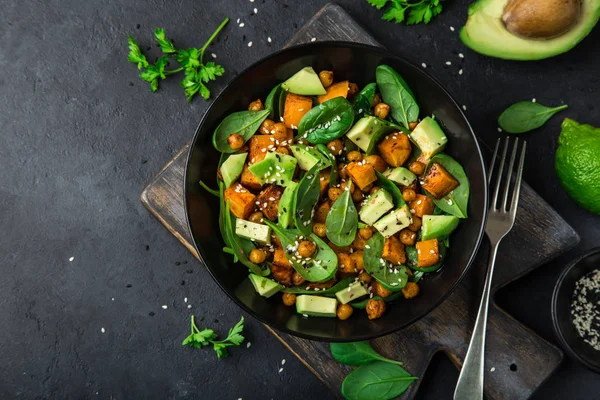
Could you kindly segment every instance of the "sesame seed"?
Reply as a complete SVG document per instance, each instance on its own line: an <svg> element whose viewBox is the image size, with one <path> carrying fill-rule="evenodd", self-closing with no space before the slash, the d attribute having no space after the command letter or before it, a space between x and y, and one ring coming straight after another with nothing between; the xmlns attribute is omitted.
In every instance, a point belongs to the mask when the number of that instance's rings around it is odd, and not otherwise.
<svg viewBox="0 0 600 400"><path fill-rule="evenodd" d="M308 315L306 314L302 314L303 317L308 318Z"/></svg>
<svg viewBox="0 0 600 400"><path fill-rule="evenodd" d="M316 40L316 39L314 36L312 39L311 37L311 42L315 42Z"/></svg>
<svg viewBox="0 0 600 400"><path fill-rule="evenodd" d="M239 26L241 28L242 28L246 25L244 23L240 23Z"/></svg>
<svg viewBox="0 0 600 400"><path fill-rule="evenodd" d="M240 18L238 18L236 22L237 23L239 24L240 22Z"/></svg>
<svg viewBox="0 0 600 400"><path fill-rule="evenodd" d="M282 368L280 368L279 371L279 373L282 373L284 369Z"/></svg>
<svg viewBox="0 0 600 400"><path fill-rule="evenodd" d="M462 75L463 73L463 69L460 69L458 73L460 74L458 75Z"/></svg>
<svg viewBox="0 0 600 400"><path fill-rule="evenodd" d="M246 348L250 348L251 346L251 342L247 342L246 347Z"/></svg>
<svg viewBox="0 0 600 400"><path fill-rule="evenodd" d="M451 61L446 61L446 63L445 64L449 66L452 64Z"/></svg>
<svg viewBox="0 0 600 400"><path fill-rule="evenodd" d="M494 372L496 370L495 367L492 367L490 370L490 372Z"/></svg>
<svg viewBox="0 0 600 400"><path fill-rule="evenodd" d="M460 53L458 54L459 58L464 58L464 54L462 53Z"/></svg>
<svg viewBox="0 0 600 400"><path fill-rule="evenodd" d="M252 41L248 42L248 47L251 47L252 45Z"/></svg>
<svg viewBox="0 0 600 400"><path fill-rule="evenodd" d="M74 261L74 257L70 257L69 260L69 262L73 262Z"/></svg>
<svg viewBox="0 0 600 400"><path fill-rule="evenodd" d="M497 128L498 132L502 132L503 131L502 128L499 127Z"/></svg>
<svg viewBox="0 0 600 400"><path fill-rule="evenodd" d="M254 8L253 12L254 10L254 14L257 14L258 11L257 8Z"/></svg>
<svg viewBox="0 0 600 400"><path fill-rule="evenodd" d="M188 302L188 298L186 296L184 299L184 303L187 303Z"/></svg>
<svg viewBox="0 0 600 400"><path fill-rule="evenodd" d="M218 56L214 53L211 53L211 55L215 60L217 57Z"/></svg>
<svg viewBox="0 0 600 400"><path fill-rule="evenodd" d="M462 107L465 112L467 109L466 105L463 105Z"/></svg>
<svg viewBox="0 0 600 400"><path fill-rule="evenodd" d="M111 298L111 302L112 301L116 300L113 298L115 297Z"/></svg>
<svg viewBox="0 0 600 400"><path fill-rule="evenodd" d="M187 308L190 309L192 308L192 305L190 304L188 304Z"/></svg>
<svg viewBox="0 0 600 400"><path fill-rule="evenodd" d="M287 360L283 359L282 358L281 365L285 365L286 361Z"/></svg>
<svg viewBox="0 0 600 400"><path fill-rule="evenodd" d="M450 30L453 31L455 31L455 28L452 26L450 26Z"/></svg>
<svg viewBox="0 0 600 400"><path fill-rule="evenodd" d="M166 310L168 307L167 305L162 305L162 308Z"/></svg>
<svg viewBox="0 0 600 400"><path fill-rule="evenodd" d="M104 327L102 327L101 330L102 333L105 333L106 332Z"/></svg>
<svg viewBox="0 0 600 400"><path fill-rule="evenodd" d="M271 37L268 37L267 40L270 44L272 41Z"/></svg>
<svg viewBox="0 0 600 400"><path fill-rule="evenodd" d="M533 98L532 101L534 104L536 102L536 98Z"/></svg>
<svg viewBox="0 0 600 400"><path fill-rule="evenodd" d="M426 62L425 64L424 62L420 65L424 68L427 68Z"/></svg>

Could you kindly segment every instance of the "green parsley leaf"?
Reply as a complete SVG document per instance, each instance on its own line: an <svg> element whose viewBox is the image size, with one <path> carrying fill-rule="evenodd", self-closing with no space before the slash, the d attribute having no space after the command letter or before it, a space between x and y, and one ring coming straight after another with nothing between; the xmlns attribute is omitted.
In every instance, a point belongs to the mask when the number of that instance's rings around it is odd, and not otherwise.
<svg viewBox="0 0 600 400"><path fill-rule="evenodd" d="M244 336L242 335L244 326L243 327L244 318L242 317L236 325L230 329L226 339L221 341L216 340L218 336L212 329L205 329L201 331L196 327L194 316L191 316L191 334L182 341L182 346L187 346L195 348L199 348L207 346L211 344L219 359L227 357L229 354L226 348L232 346L238 346L244 341Z"/></svg>
<svg viewBox="0 0 600 400"><path fill-rule="evenodd" d="M398 23L404 22L409 25L421 23L429 23L433 17L439 15L442 11L442 6L439 0L367 0L374 8L380 9L389 4L389 6L382 17L383 20Z"/></svg>
<svg viewBox="0 0 600 400"><path fill-rule="evenodd" d="M169 61L168 56L163 56L153 65L148 65L144 71L140 74L140 78L150 83L151 83L151 91L154 92L158 89L158 79L166 79L165 69Z"/></svg>
<svg viewBox="0 0 600 400"><path fill-rule="evenodd" d="M200 67L201 63L200 58L200 50L196 48L191 48L186 50L182 49L178 50L176 57L178 62L186 71L194 69Z"/></svg>
<svg viewBox="0 0 600 400"><path fill-rule="evenodd" d="M401 23L404 21L405 17L405 9L403 8L396 8L392 7L387 10L384 14L382 18L383 20L388 21L392 21L396 23Z"/></svg>
<svg viewBox="0 0 600 400"><path fill-rule="evenodd" d="M185 94L188 102L191 102L192 98L198 93L206 100L210 97L210 91L202 82L199 71L193 69L189 69L191 70L186 70L185 79L181 82L181 86L185 89Z"/></svg>
<svg viewBox="0 0 600 400"><path fill-rule="evenodd" d="M378 9L380 9L385 6L388 2L390 0L367 0L369 4Z"/></svg>
<svg viewBox="0 0 600 400"><path fill-rule="evenodd" d="M142 53L138 45L132 36L128 34L129 52L128 59L130 62L137 63L138 69L146 68L149 64L146 58Z"/></svg>
<svg viewBox="0 0 600 400"><path fill-rule="evenodd" d="M162 52L166 54L176 53L177 50L175 48L173 44L170 40L166 38L165 34L164 29L160 28L156 28L155 32L155 36L158 43L161 48Z"/></svg>
<svg viewBox="0 0 600 400"><path fill-rule="evenodd" d="M202 81L206 83L212 80L216 80L216 76L222 76L225 71L223 67L212 62L208 62L200 69L199 74Z"/></svg>

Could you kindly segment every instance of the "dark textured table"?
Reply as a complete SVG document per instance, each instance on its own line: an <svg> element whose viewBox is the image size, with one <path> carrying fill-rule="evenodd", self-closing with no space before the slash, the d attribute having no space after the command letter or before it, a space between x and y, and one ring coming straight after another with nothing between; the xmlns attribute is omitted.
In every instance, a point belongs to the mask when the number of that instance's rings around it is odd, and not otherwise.
<svg viewBox="0 0 600 400"><path fill-rule="evenodd" d="M152 95L127 58L126 32L132 32L145 49L151 43L153 27L162 26L179 46L200 46L226 15L233 20L210 50L228 71L212 88L214 94L240 70L282 46L326 1L278 2L261 0L195 1L28 1L3 3L0 15L0 161L0 264L2 275L0 282L0 355L0 398L155 399L272 399L334 398L327 388L255 320L247 319L246 336L253 346L232 349L229 359L218 361L211 349L193 350L179 346L188 330L190 313L223 335L241 314L194 259L141 205L138 194L151 177L189 140L208 103L198 99L188 105L175 77L161 83L161 91ZM528 63L504 61L480 56L463 47L456 34L466 17L468 0L447 1L444 13L427 26L398 26L380 21L381 13L360 0L339 2L385 46L419 64L423 63L467 109L466 113L479 137L491 144L498 136L495 118L509 103L534 98L547 105L566 103L571 107L561 114L600 127L600 55L597 50L600 28L570 53L550 60ZM554 281L567 261L596 244L600 234L600 217L589 215L566 196L556 181L553 162L561 117L526 137L530 143L525 178L579 233L583 241L575 250L499 292L499 303L549 341L555 342L550 320L550 299ZM534 398L590 399L600 393L599 377L568 360L537 393ZM419 398L450 399L458 373L441 353L424 379ZM238 17L246 24L242 29L235 23ZM150 59L158 54L153 46Z"/></svg>

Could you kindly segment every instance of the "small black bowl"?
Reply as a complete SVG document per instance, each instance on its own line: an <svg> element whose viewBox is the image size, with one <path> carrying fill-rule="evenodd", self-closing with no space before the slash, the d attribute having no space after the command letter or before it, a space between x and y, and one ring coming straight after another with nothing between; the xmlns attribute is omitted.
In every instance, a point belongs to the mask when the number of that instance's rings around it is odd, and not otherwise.
<svg viewBox="0 0 600 400"><path fill-rule="evenodd" d="M593 270L600 268L600 248L596 248L575 260L567 266L560 276L557 282L553 293L552 302L552 316L555 332L562 346L571 357L595 372L600 373L600 351L594 349L581 338L572 322L571 309L571 301L576 282L582 277Z"/></svg>
<svg viewBox="0 0 600 400"><path fill-rule="evenodd" d="M340 42L321 42L302 45L280 51L261 60L236 76L212 103L199 124L190 150L185 177L185 205L190 234L202 260L219 286L244 310L261 321L278 330L307 339L333 341L354 341L367 340L394 332L415 322L439 305L451 292L461 280L474 258L482 239L487 207L487 183L481 154L476 138L459 106L442 86L422 69L379 48L360 44ZM350 319L343 321L336 318L304 318L295 312L295 308L283 306L279 295L266 299L258 295L249 281L247 269L241 264L234 264L230 256L222 252L223 244L218 223L219 205L217 199L202 189L197 182L201 180L214 187L216 180L216 169L220 155L213 147L211 139L215 128L224 117L232 112L246 109L249 103L257 98L264 99L273 87L304 67L311 66L316 70L333 70L337 81L348 79L361 87L375 80L375 68L381 64L386 64L398 71L410 86L420 107L420 116L435 115L450 139L445 151L459 161L464 168L470 181L471 193L468 209L469 218L463 221L452 237L452 245L444 266L440 272L426 277L420 285L421 293L415 299L398 301L390 306L382 318L370 321L364 311L357 311Z"/></svg>

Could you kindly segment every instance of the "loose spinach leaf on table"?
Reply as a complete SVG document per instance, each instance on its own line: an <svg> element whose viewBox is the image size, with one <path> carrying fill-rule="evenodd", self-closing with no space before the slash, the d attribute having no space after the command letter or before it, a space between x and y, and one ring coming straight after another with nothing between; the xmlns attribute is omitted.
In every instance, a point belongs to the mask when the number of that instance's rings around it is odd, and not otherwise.
<svg viewBox="0 0 600 400"><path fill-rule="evenodd" d="M281 95L282 89L280 84L279 84L273 88L266 98L264 108L270 110L268 117L273 120L279 116L279 102Z"/></svg>
<svg viewBox="0 0 600 400"><path fill-rule="evenodd" d="M438 163L448 171L455 178L459 181L459 186L441 199L436 199L428 193L426 193L433 201L436 206L448 214L453 215L459 218L467 218L467 209L470 192L470 188L469 181L463 168L458 162L451 157L445 154L438 154L431 159L426 171L426 175L433 163Z"/></svg>
<svg viewBox="0 0 600 400"><path fill-rule="evenodd" d="M227 116L219 125L214 132L213 137L213 144L215 149L223 153L233 153L237 151L231 148L227 140L230 135L236 133L242 136L246 143L256 132L264 120L266 119L270 112L270 110L266 109L259 111L245 111L235 112Z"/></svg>
<svg viewBox="0 0 600 400"><path fill-rule="evenodd" d="M368 341L360 341L362 342L338 343L331 343L330 348L333 358L340 363L352 366L358 366L368 364L374 361L380 361L398 365L403 365L403 363L398 361L388 359L382 356L375 351Z"/></svg>
<svg viewBox="0 0 600 400"><path fill-rule="evenodd" d="M524 133L540 127L546 123L554 114L568 107L567 105L558 106L553 108L547 107L535 102L524 101L513 104L509 107L499 116L498 121L499 126L505 131L511 133Z"/></svg>
<svg viewBox="0 0 600 400"><path fill-rule="evenodd" d="M356 114L356 118L359 119L366 115L372 115L372 108L373 102L377 87L375 83L369 83L357 94L355 98L353 107Z"/></svg>
<svg viewBox="0 0 600 400"><path fill-rule="evenodd" d="M392 196L394 205L397 208L402 206L406 204L403 199L402 194L400 190L397 185L382 174L375 170L377 178L377 185L382 188L389 192Z"/></svg>
<svg viewBox="0 0 600 400"><path fill-rule="evenodd" d="M336 97L314 107L307 113L302 118L298 127L298 138L304 138L312 144L325 143L342 136L349 130L354 121L354 111L351 103L343 97Z"/></svg>
<svg viewBox="0 0 600 400"><path fill-rule="evenodd" d="M282 291L287 293L302 294L313 294L321 296L331 297L335 297L335 293L346 288L351 284L355 282L355 278L353 276L349 276L341 280L331 287L327 289L316 291L313 289L306 289L307 285L296 286L284 288Z"/></svg>
<svg viewBox="0 0 600 400"><path fill-rule="evenodd" d="M385 243L385 239L381 234L377 232L368 240L363 253L363 259L365 270L385 287L391 291L398 292L405 286L408 281L408 275L406 267L402 265L393 265L382 258L383 248Z"/></svg>
<svg viewBox="0 0 600 400"><path fill-rule="evenodd" d="M333 204L326 218L326 233L327 237L331 242L340 247L349 246L354 240L357 232L358 216L357 210L351 197L350 190L346 189Z"/></svg>
<svg viewBox="0 0 600 400"><path fill-rule="evenodd" d="M394 120L401 124L405 127L409 127L409 123L417 121L419 114L419 107L415 100L412 92L402 77L393 69L386 65L381 65L376 68L376 80L382 96L383 101L390 106L391 110L390 114Z"/></svg>
<svg viewBox="0 0 600 400"><path fill-rule="evenodd" d="M387 400L392 399L405 392L412 382L418 378L412 376L400 366L380 361L376 361L371 364L360 366L349 374L344 380L342 386L342 393L347 400Z"/></svg>
<svg viewBox="0 0 600 400"><path fill-rule="evenodd" d="M294 222L297 229L307 236L308 236L312 233L313 217L314 208L318 201L320 194L320 176L319 171L321 167L318 163L310 169L300 181L294 195L292 206Z"/></svg>

